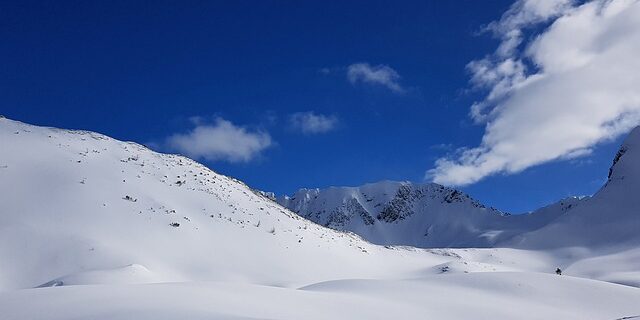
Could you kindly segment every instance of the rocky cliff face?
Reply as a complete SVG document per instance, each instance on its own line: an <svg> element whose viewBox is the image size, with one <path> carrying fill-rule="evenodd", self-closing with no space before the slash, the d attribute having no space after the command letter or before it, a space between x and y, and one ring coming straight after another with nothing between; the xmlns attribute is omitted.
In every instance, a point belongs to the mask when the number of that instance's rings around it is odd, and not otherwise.
<svg viewBox="0 0 640 320"><path fill-rule="evenodd" d="M279 203L302 216L317 223L337 230L353 232L374 243L388 245L408 245L420 247L476 247L509 246L533 248L549 248L575 246L609 246L618 243L640 243L640 210L640 126L631 132L614 157L608 176L608 182L592 197L571 197L524 215L510 215L485 206L460 191L433 183L421 184L387 181L368 184L358 187L333 187L325 189L301 189L292 196L277 198Z"/></svg>
<svg viewBox="0 0 640 320"><path fill-rule="evenodd" d="M325 189L301 189L292 196L286 196L278 198L279 203L302 216L322 225L339 230L353 232L374 243L389 245L409 245L423 247L481 247L492 246L519 233L536 228L562 214L565 210L549 212L535 217L531 215L513 216L485 206L461 191L433 183L419 184L408 182L383 181L356 187L333 187Z"/></svg>

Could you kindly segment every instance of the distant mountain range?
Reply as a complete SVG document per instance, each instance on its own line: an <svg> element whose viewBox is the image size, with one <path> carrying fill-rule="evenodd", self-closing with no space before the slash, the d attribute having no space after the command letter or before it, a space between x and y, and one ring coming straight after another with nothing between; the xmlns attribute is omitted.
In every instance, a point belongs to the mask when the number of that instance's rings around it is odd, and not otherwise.
<svg viewBox="0 0 640 320"><path fill-rule="evenodd" d="M408 182L383 181L356 187L333 187L325 189L301 189L292 196L284 196L277 199L278 203L306 218L324 226L338 230L356 233L372 243L384 245L404 245L427 248L442 247L492 247L510 240L516 236L538 229L550 223L571 209L581 204L585 199L569 198L530 214L520 215L511 215L486 206L465 194L457 190L433 183L419 184Z"/></svg>
<svg viewBox="0 0 640 320"><path fill-rule="evenodd" d="M329 228L356 233L371 242L384 245L405 245L428 248L439 247L493 247L498 246L521 247L555 247L589 245L609 245L613 243L628 242L637 243L640 238L640 160L640 128L635 128L615 156L609 175L609 181L592 197L570 197L528 214L512 215L485 206L460 191L433 183L421 184L406 182L383 181L356 187L332 187L324 189L301 189L291 196L278 197L277 202L299 215Z"/></svg>

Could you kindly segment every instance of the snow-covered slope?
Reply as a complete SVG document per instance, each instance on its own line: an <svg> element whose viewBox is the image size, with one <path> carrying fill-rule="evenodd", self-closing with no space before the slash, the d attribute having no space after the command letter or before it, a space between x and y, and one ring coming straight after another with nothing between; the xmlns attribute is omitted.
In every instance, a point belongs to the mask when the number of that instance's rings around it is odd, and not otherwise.
<svg viewBox="0 0 640 320"><path fill-rule="evenodd" d="M413 254L406 258L381 260L387 249L373 246L356 237L319 226L299 217L236 180L216 173L189 159L180 156L160 154L134 143L121 142L93 132L63 130L33 126L6 119L0 119L0 272L0 290L60 284L117 283L205 280L243 281L257 283L285 285L348 277L366 277L388 273L389 268L397 264L403 270L426 259L440 264L442 259Z"/></svg>
<svg viewBox="0 0 640 320"><path fill-rule="evenodd" d="M540 249L577 246L592 248L607 248L613 250L617 248L637 247L640 243L640 127L636 127L628 136L614 158L606 184L592 197L583 201L580 205L573 208L553 222L540 229L519 236L505 243L505 245L526 248L533 248Z"/></svg>
<svg viewBox="0 0 640 320"><path fill-rule="evenodd" d="M396 280L348 279L316 284L298 289L231 283L184 283L102 286L78 286L25 290L8 295L0 295L0 319L23 320L66 320L70 319L121 320L127 319L144 320L188 319L192 320L231 319L285 319L289 320L360 319L445 319L450 320L489 319L496 320L531 319L604 320L633 319L640 315L637 302L640 297L640 289L591 280L553 275L499 272L434 276L416 280Z"/></svg>
<svg viewBox="0 0 640 320"><path fill-rule="evenodd" d="M477 249L426 249L375 246L353 235L337 232L309 221L272 202L271 195L257 192L238 181L216 173L185 157L155 153L137 144L118 141L97 133L38 127L0 118L0 319L328 319L385 319L392 315L406 319L438 318L443 319L552 319L613 319L638 315L637 303L640 299L640 289L614 283L637 286L640 282L636 267L640 257L640 249L603 253L577 248L540 251L505 248ZM479 205L475 213L482 222L487 216L499 219L512 219ZM474 202L463 196L448 194L452 206L464 207ZM449 217L463 219L450 230L469 231L469 220L455 214ZM498 223L470 235L468 239L487 238L486 230L501 230ZM571 204L551 206L546 214L553 216L557 210ZM566 271L561 278L552 273L558 265ZM495 238L512 239L503 232L490 235ZM389 219L404 211L386 210ZM388 182L390 192L398 186Z"/></svg>
<svg viewBox="0 0 640 320"><path fill-rule="evenodd" d="M301 189L292 196L286 196L278 198L279 203L302 216L323 225L334 229L353 232L374 243L386 245L407 245L426 248L443 247L489 247L521 233L537 229L549 223L580 202L579 198L568 198L532 214L522 215L509 215L483 205L460 191L433 183L423 184L404 182L383 181L364 185L359 187L333 187L325 189Z"/></svg>

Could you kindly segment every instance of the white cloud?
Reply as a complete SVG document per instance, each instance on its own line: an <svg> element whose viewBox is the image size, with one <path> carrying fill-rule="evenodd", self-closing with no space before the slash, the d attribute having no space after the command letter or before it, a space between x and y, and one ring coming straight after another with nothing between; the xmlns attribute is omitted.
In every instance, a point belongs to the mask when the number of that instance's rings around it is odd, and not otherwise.
<svg viewBox="0 0 640 320"><path fill-rule="evenodd" d="M272 145L272 140L268 133L260 131L250 131L246 128L235 125L229 121L221 118L216 118L212 124L204 124L200 119L194 119L195 127L187 133L181 134L175 134L169 137L166 142L168 147L195 159L202 158L215 161L218 160L232 162L247 162L253 159L257 156L265 149Z"/></svg>
<svg viewBox="0 0 640 320"><path fill-rule="evenodd" d="M427 177L436 182L451 185L463 185L473 183L487 176L500 173L516 173L529 167L554 160L573 158L589 154L595 145L626 133L640 122L640 12L640 0L596 0L579 4L572 1L522 0L516 2L500 20L489 25L488 29L501 39L501 44L493 55L469 64L472 85L489 90L487 96L472 106L470 115L476 121L486 125L481 144L477 147L463 150L455 156L437 160L435 168L427 172ZM542 31L523 44L523 34L543 22Z"/></svg>
<svg viewBox="0 0 640 320"><path fill-rule="evenodd" d="M348 80L353 84L360 82L370 84L381 85L396 93L402 93L406 90L399 84L400 76L395 70L388 66L384 65L371 66L369 63L356 63L348 66L347 75Z"/></svg>
<svg viewBox="0 0 640 320"><path fill-rule="evenodd" d="M516 49L522 42L523 30L532 25L548 21L558 17L566 13L574 7L575 0L517 0L508 11L504 13L501 19L488 25L487 30L492 32L501 39L501 43L494 54L500 57L507 57L513 54Z"/></svg>
<svg viewBox="0 0 640 320"><path fill-rule="evenodd" d="M306 134L311 134L324 133L330 131L334 129L338 123L338 119L334 116L330 116L319 114L312 112L300 112L292 114L289 118L290 124L293 128L302 132Z"/></svg>

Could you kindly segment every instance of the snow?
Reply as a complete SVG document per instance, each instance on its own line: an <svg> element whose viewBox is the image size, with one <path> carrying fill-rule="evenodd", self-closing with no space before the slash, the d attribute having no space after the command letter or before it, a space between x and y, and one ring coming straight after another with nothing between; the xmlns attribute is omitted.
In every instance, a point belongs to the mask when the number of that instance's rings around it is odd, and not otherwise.
<svg viewBox="0 0 640 320"><path fill-rule="evenodd" d="M332 319L387 319L391 316L402 319L616 319L640 314L637 303L640 296L638 289L603 282L563 276L533 273L494 272L425 277L411 280L382 280L354 279L329 281L298 288L282 288L250 284L211 282L128 285L76 286L23 290L0 296L0 308L5 319L105 319ZM27 308L23 306L37 306L37 308Z"/></svg>
<svg viewBox="0 0 640 320"><path fill-rule="evenodd" d="M356 187L333 187L325 189L301 189L292 196L285 196L277 199L280 204L304 217L317 223L337 230L354 232L370 242L383 245L407 245L426 248L449 247L492 247L505 242L517 235L535 230L551 223L568 210L582 203L585 199L570 197L530 214L520 215L510 215L485 206L462 192L433 183L419 184L408 182L383 181Z"/></svg>
<svg viewBox="0 0 640 320"><path fill-rule="evenodd" d="M133 143L121 142L95 133L36 127L1 118L0 123L0 168L0 210L3 222L0 226L0 256L5 257L0 265L0 290L34 287L63 277L84 278L78 275L99 270L104 274L127 265L138 265L147 269L136 282L159 281L180 281L213 280L289 285L344 277L385 275L390 268L411 269L411 265L434 258L416 254L406 254L404 258L377 264L387 249L374 246L354 236L327 229L301 218L235 180L218 174L191 160L180 156L159 154Z"/></svg>
<svg viewBox="0 0 640 320"><path fill-rule="evenodd" d="M633 142L614 167L611 181L597 194L589 200L570 199L519 219L483 206L463 194L435 185L413 186L405 183L387 182L359 188L334 188L329 193L309 190L299 194L309 200L300 205L315 206L310 200L328 193L326 205L340 206L343 200L357 198L369 214L377 203L392 203L397 210L387 210L384 224L374 216L384 246L374 245L356 235L332 230L303 218L272 201L273 195L253 190L241 182L216 173L185 157L156 153L138 144L120 141L95 133L33 126L0 117L0 319L385 319L391 316L406 319L438 318L443 319L614 319L639 315L640 251L627 229L637 222L627 206L636 205L627 184L636 183ZM622 227L622 242L606 234L615 221L601 227L602 234L585 243L576 232L564 230L573 219L564 218L587 209L594 202L608 207L612 198L620 210L608 216L632 225ZM558 223L568 245L544 246L539 239L550 226ZM432 217L414 220L428 214L403 209L444 202ZM508 242L512 248L419 248L399 245L415 244L427 247L465 245L483 247ZM417 190L428 195L412 202L393 201L401 188L410 200ZM423 243L425 223L431 223L433 239ZM560 266L564 276L552 274ZM382 226L402 225L398 230Z"/></svg>
<svg viewBox="0 0 640 320"><path fill-rule="evenodd" d="M640 210L640 198L638 192L640 188L640 126L632 131L624 142L614 160L607 183L595 194L553 222L539 229L520 235L516 238L503 244L510 246L540 249L563 247L585 247L593 249L604 249L636 247L640 246Z"/></svg>
<svg viewBox="0 0 640 320"><path fill-rule="evenodd" d="M358 187L333 187L325 189L301 189L293 195L277 198L279 203L302 216L322 225L339 230L354 232L370 242L382 245L407 245L426 248L449 247L512 247L530 249L548 249L578 247L594 249L609 249L622 250L640 245L640 211L640 198L637 193L640 188L640 127L631 132L614 158L607 183L593 197L570 197L530 213L521 215L510 215L485 206L462 192L433 183L425 184L385 181L368 184Z"/></svg>

